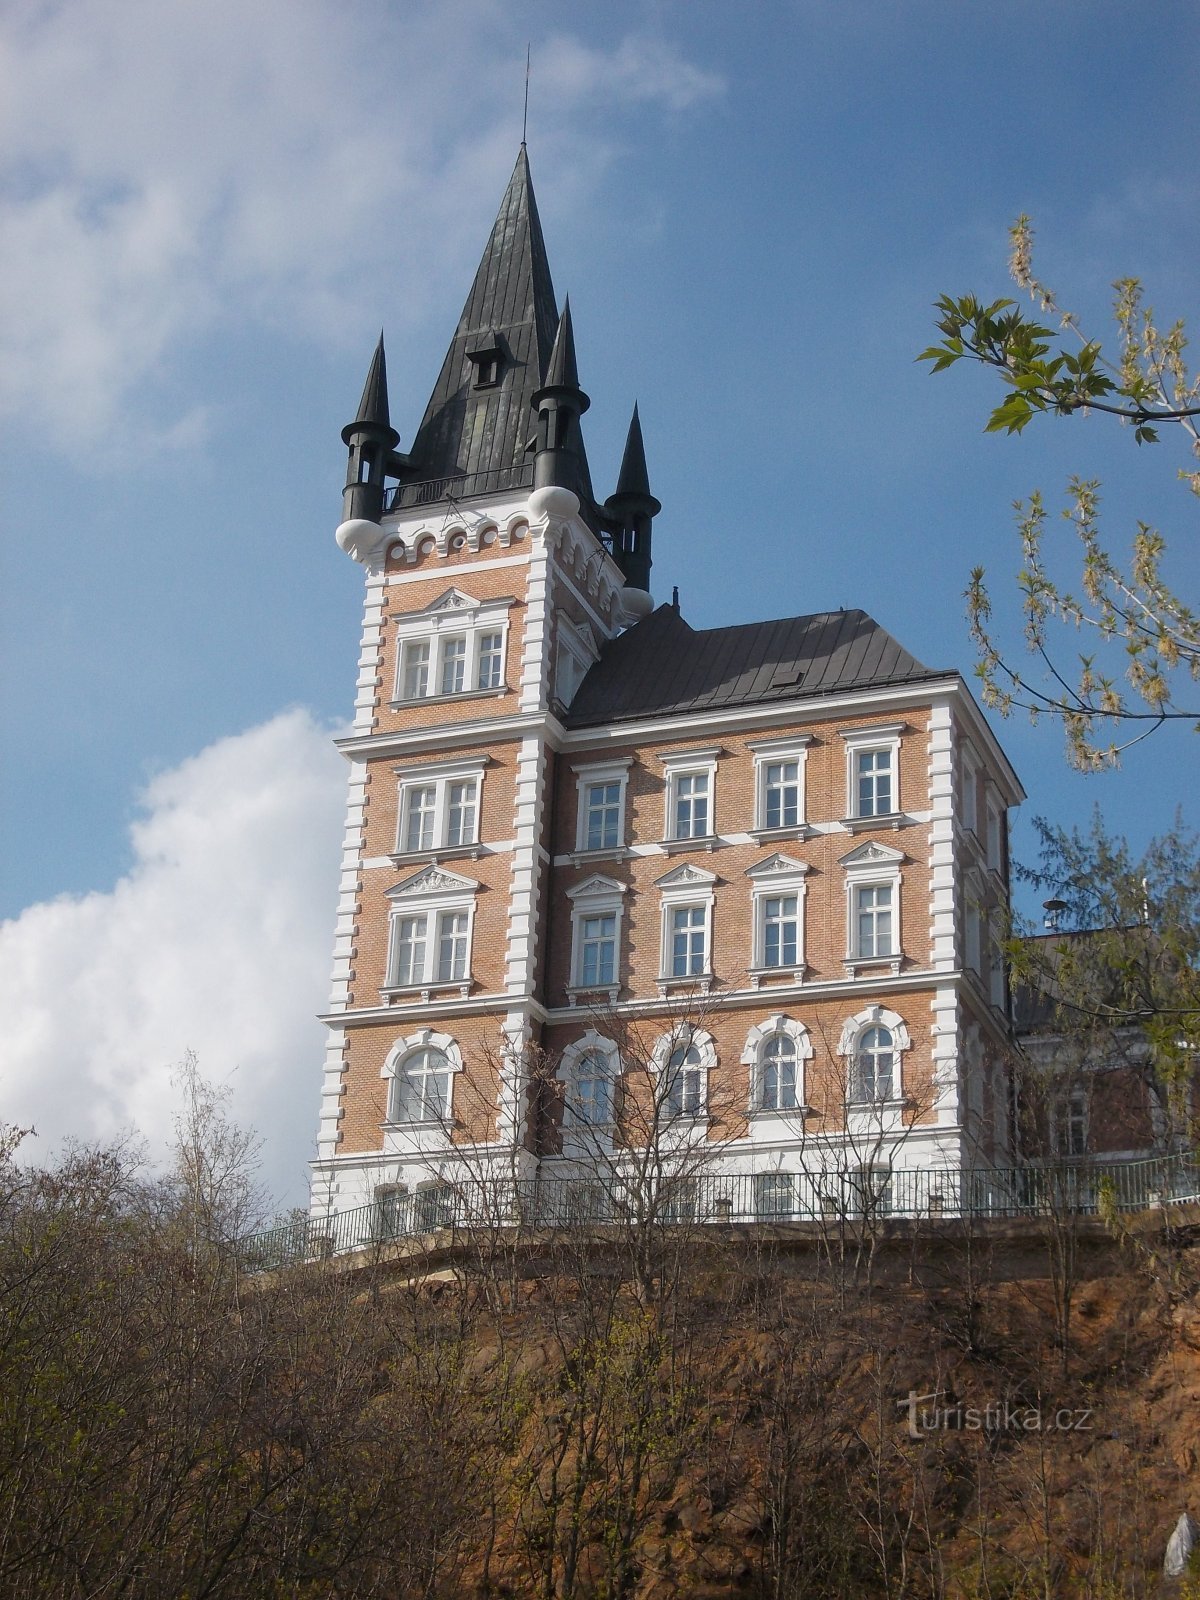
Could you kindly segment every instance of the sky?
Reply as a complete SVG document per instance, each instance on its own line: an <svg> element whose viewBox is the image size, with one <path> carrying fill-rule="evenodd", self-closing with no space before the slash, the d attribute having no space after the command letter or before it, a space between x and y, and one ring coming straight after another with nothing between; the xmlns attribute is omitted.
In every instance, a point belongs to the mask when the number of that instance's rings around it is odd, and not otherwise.
<svg viewBox="0 0 1200 1600"><path fill-rule="evenodd" d="M334 545L345 459L339 428L353 416L379 326L386 328L393 423L411 441L519 148L527 43L531 58L527 145L557 293L571 295L596 491L612 492L632 401L639 402L658 517L653 586L698 628L838 607L863 607L932 668L972 667L962 593L974 565L992 575L998 625L1016 639L1014 502L1039 486L1057 511L1070 475L1101 478L1104 531L1119 549L1143 518L1169 537L1168 576L1191 597L1200 587L1195 502L1176 481L1183 441L1143 448L1099 419L1046 420L1015 440L982 433L994 387L976 370L933 377L913 359L933 338L931 303L940 292L1005 295L1007 227L1019 212L1034 217L1038 274L1103 338L1114 277L1140 275L1162 321L1200 314L1200 211L1196 167L1200 12L1161 0L1130 10L1107 0L663 0L569 7L531 0L10 0L0 16L0 346L3 700L0 1119L36 1128L39 1160L66 1140L111 1140L135 1129L155 1155L171 1135L175 1068L189 1050L263 1139L263 1181L281 1205L303 1203L314 1138L346 769L330 743L352 710L363 575ZM1100 777L1068 772L1058 729L1015 718L996 728L1030 795L1014 837L1018 853L1033 851L1032 816L1081 825L1096 807L1136 844L1196 813L1196 736L1161 732ZM1070 573L1070 531L1055 524L1055 560Z"/></svg>

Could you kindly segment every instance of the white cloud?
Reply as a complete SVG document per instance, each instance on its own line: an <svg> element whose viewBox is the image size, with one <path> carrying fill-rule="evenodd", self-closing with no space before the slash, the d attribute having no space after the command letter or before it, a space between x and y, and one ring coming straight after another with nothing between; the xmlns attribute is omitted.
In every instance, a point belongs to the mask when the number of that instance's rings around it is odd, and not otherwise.
<svg viewBox="0 0 1200 1600"><path fill-rule="evenodd" d="M0 331L0 411L54 425L78 446L136 423L139 448L194 440L204 413L178 421L150 402L175 355L219 328L237 335L241 318L327 340L343 338L357 290L385 281L414 311L469 227L473 241L515 152L520 100L499 92L501 83L519 85L525 34L494 0L346 6L331 0L88 0L88 4L17 0L0 17L0 296L12 312ZM600 51L561 35L537 52L535 100L573 146L592 118L594 146L607 138L599 109L640 102L678 112L719 90L719 81L691 65L668 43L633 34Z"/></svg>
<svg viewBox="0 0 1200 1600"><path fill-rule="evenodd" d="M324 1029L313 1017L327 1003L341 825L345 798L345 764L332 748L329 733L303 711L291 711L247 732L220 740L149 784L142 798L144 814L132 827L134 866L110 891L37 904L0 926L0 1002L7 1020L0 1077L0 1119L37 1128L36 1158L45 1160L62 1138L107 1141L135 1129L159 1153L171 1137L175 1106L171 1069L192 1049L206 1078L231 1085L233 1113L264 1136L264 1182L276 1198L302 1204L315 1134Z"/></svg>

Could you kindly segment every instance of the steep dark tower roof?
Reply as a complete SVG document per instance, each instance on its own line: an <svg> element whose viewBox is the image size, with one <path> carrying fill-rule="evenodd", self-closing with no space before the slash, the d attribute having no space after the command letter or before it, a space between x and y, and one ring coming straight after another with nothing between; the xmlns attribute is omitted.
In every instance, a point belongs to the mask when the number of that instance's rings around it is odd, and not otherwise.
<svg viewBox="0 0 1200 1600"><path fill-rule="evenodd" d="M620 468L615 496L636 495L640 497L651 498L646 458L637 402L635 402Z"/></svg>
<svg viewBox="0 0 1200 1600"><path fill-rule="evenodd" d="M344 442L350 443L350 436L358 431L357 424L373 424L380 432L391 435L390 443L394 445L399 440L390 423L384 337L381 331L364 387L355 421L344 429L342 435Z"/></svg>
<svg viewBox="0 0 1200 1600"><path fill-rule="evenodd" d="M419 499L439 499L443 492L462 497L532 483L532 454L525 451L537 426L531 398L543 385L559 321L553 286L525 150L522 146L447 355L409 454L409 466L403 475L399 502L410 503L419 484L428 486ZM460 480L437 490L430 480Z"/></svg>
<svg viewBox="0 0 1200 1600"><path fill-rule="evenodd" d="M846 610L708 630L693 630L672 605L665 605L603 647L599 662L588 672L566 716L569 726L586 726L671 713L702 712L823 695L946 676L926 668L862 610Z"/></svg>

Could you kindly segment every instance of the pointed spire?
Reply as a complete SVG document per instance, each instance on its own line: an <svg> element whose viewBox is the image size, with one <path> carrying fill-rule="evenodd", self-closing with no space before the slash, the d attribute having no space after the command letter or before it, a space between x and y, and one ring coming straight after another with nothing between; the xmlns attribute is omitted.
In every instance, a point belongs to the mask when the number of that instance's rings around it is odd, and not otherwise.
<svg viewBox="0 0 1200 1600"><path fill-rule="evenodd" d="M368 373L356 419L342 430L342 438L349 451L346 482L343 494L343 522L360 521L379 523L383 509L385 473L391 470L392 453L400 438L390 423L383 335L381 331Z"/></svg>
<svg viewBox="0 0 1200 1600"><path fill-rule="evenodd" d="M616 490L605 502L604 513L613 535L613 556L623 571L628 588L648 591L651 562L652 520L661 510L661 504L650 490L639 412L635 402L629 427Z"/></svg>
<svg viewBox="0 0 1200 1600"><path fill-rule="evenodd" d="M635 402L621 464L614 498L631 495L651 498L642 432L640 422L638 406ZM656 509L652 516L662 507L655 501Z"/></svg>
<svg viewBox="0 0 1200 1600"><path fill-rule="evenodd" d="M390 420L383 329L380 335L365 384L356 419L359 422L374 422L390 429Z"/></svg>
<svg viewBox="0 0 1200 1600"><path fill-rule="evenodd" d="M526 152L522 145L438 380L413 444L404 483L459 478L453 492L460 497L528 483L531 400L546 381L559 318ZM591 491L580 443L585 496L590 501Z"/></svg>
<svg viewBox="0 0 1200 1600"><path fill-rule="evenodd" d="M391 428L390 418L383 330L381 330L365 383L355 421L342 430L343 443L351 444L353 434L363 432L364 425L391 436L388 448L394 447L400 436Z"/></svg>
<svg viewBox="0 0 1200 1600"><path fill-rule="evenodd" d="M545 377L545 388L562 388L579 390L579 380L569 296L565 299Z"/></svg>

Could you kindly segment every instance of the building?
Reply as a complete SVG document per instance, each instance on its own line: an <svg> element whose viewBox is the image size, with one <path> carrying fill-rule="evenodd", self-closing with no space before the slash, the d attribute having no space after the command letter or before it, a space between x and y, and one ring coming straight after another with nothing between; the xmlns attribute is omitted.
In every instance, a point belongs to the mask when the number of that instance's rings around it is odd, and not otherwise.
<svg viewBox="0 0 1200 1600"><path fill-rule="evenodd" d="M636 407L614 492L601 503L592 492L569 304L557 309L524 146L420 426L405 453L391 423L382 337L353 423L339 545L364 567L366 589L354 730L341 744L351 772L312 1216L439 1191L468 1174L571 1175L596 1159L617 1171L651 1143L669 1165L746 1175L761 1210L786 1214L869 1174L885 1196L894 1172L985 1167L1009 1159L1008 998L997 934L1008 903L1007 812L1024 794L958 672L924 667L865 613L852 610L700 631L650 594L655 516Z"/></svg>

